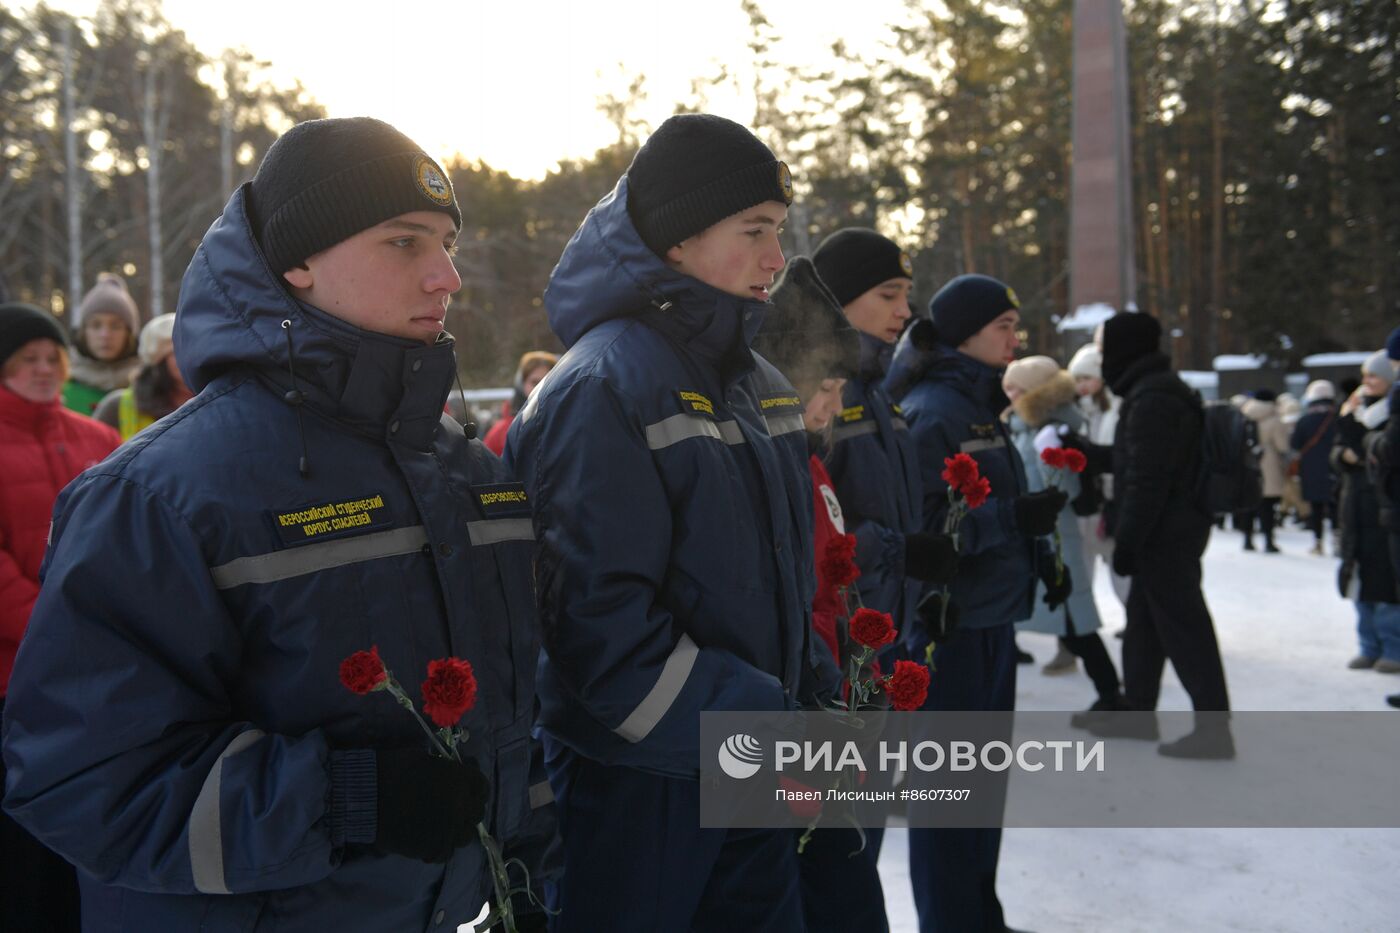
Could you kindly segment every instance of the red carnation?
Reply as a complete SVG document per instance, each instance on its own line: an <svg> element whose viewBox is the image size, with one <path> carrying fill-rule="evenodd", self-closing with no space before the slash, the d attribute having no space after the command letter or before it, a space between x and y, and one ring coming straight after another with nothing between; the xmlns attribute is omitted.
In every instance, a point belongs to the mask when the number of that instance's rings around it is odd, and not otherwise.
<svg viewBox="0 0 1400 933"><path fill-rule="evenodd" d="M928 666L911 661L896 660L893 673L883 681L885 690L890 697L893 708L898 711L917 711L925 702L931 678Z"/></svg>
<svg viewBox="0 0 1400 933"><path fill-rule="evenodd" d="M827 544L820 568L820 576L832 586L839 589L851 585L861 574L853 559L856 545L855 535L847 534L833 537Z"/></svg>
<svg viewBox="0 0 1400 933"><path fill-rule="evenodd" d="M389 676L377 651L377 646L373 646L369 651L356 651L341 662L339 669L339 679L347 689L359 695L365 695L386 685Z"/></svg>
<svg viewBox="0 0 1400 933"><path fill-rule="evenodd" d="M1048 466L1053 469L1062 469L1066 467L1066 448L1052 447L1042 451L1040 455L1041 460Z"/></svg>
<svg viewBox="0 0 1400 933"><path fill-rule="evenodd" d="M941 475L944 481L951 487L959 489L975 482L980 475L979 467L975 459L966 453L958 453L953 457L944 459L945 468Z"/></svg>
<svg viewBox="0 0 1400 933"><path fill-rule="evenodd" d="M990 481L985 477L978 477L974 482L960 488L959 491L966 501L968 509L975 509L984 504L991 492Z"/></svg>
<svg viewBox="0 0 1400 933"><path fill-rule="evenodd" d="M465 713L473 707L476 699L477 685L471 665L465 660L451 657L428 662L428 679L421 684L424 700L423 711L438 727L447 728L455 725Z"/></svg>
<svg viewBox="0 0 1400 933"><path fill-rule="evenodd" d="M897 633L889 614L866 608L860 608L852 616L850 622L851 637L858 643L872 649L877 649L894 641Z"/></svg>
<svg viewBox="0 0 1400 933"><path fill-rule="evenodd" d="M1083 472L1087 466L1087 460L1083 452L1073 448L1063 448L1064 460L1064 466L1073 473L1077 474Z"/></svg>

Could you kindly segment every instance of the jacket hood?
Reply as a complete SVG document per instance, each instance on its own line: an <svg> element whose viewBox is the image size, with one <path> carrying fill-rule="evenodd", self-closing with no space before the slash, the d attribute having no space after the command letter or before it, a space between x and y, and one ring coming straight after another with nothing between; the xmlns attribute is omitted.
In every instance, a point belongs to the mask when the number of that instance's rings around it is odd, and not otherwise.
<svg viewBox="0 0 1400 933"><path fill-rule="evenodd" d="M748 347L761 324L769 303L732 296L670 267L642 241L627 210L627 176L591 210L565 248L543 296L551 329L568 349L592 329L609 320L641 316L711 359L721 359Z"/></svg>
<svg viewBox="0 0 1400 933"><path fill-rule="evenodd" d="M965 394L988 404L996 411L1002 411L1010 404L1001 386L1001 370L997 370L939 342L932 320L921 318L906 330L897 343L884 385L886 391L894 401L899 402L920 382L925 379L952 384Z"/></svg>
<svg viewBox="0 0 1400 933"><path fill-rule="evenodd" d="M1061 370L1052 377L1050 381L1024 394L1012 403L1015 411L1028 426L1039 427L1049 421L1056 410L1068 407L1073 408L1077 396L1074 378L1068 372Z"/></svg>
<svg viewBox="0 0 1400 933"><path fill-rule="evenodd" d="M1246 417L1254 421L1259 422L1267 420L1276 414L1276 403L1271 401L1264 401L1257 399L1248 399L1241 407L1241 411Z"/></svg>
<svg viewBox="0 0 1400 933"><path fill-rule="evenodd" d="M309 407L369 434L382 434L384 425L393 425L396 441L422 448L438 425L455 368L452 337L444 332L433 345L365 331L295 299L272 270L254 238L245 205L247 184L238 189L205 235L183 278L173 336L177 362L187 385L197 394L222 374L234 370L249 371L278 391L300 390Z"/></svg>

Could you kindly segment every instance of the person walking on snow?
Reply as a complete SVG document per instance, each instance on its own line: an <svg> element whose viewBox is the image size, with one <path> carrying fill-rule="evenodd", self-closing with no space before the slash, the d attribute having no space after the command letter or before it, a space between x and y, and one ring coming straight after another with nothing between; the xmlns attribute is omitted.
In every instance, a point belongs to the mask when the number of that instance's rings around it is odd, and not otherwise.
<svg viewBox="0 0 1400 933"><path fill-rule="evenodd" d="M1314 380L1305 389L1303 400L1306 410L1295 424L1290 436L1290 446L1296 458L1302 497L1308 504L1308 526L1315 537L1311 554L1323 555L1324 528L1327 516L1332 513L1335 490L1334 475L1329 461L1336 434L1337 414L1336 389L1329 380Z"/></svg>
<svg viewBox="0 0 1400 933"><path fill-rule="evenodd" d="M1273 537L1279 505L1284 494L1287 481L1286 460L1291 454L1290 431L1281 419L1277 409L1277 396L1271 389L1258 389L1242 404L1241 410L1245 417L1255 422L1260 451L1260 468L1263 484L1263 496L1255 514L1244 516L1244 550L1254 551L1253 535L1254 521L1256 516L1264 539L1264 552L1269 553L1280 553Z"/></svg>

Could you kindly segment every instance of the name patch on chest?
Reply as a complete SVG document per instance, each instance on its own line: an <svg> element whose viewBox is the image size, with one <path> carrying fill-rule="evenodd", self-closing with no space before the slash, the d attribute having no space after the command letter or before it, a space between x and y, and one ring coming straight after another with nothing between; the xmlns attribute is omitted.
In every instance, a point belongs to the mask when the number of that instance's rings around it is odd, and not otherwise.
<svg viewBox="0 0 1400 933"><path fill-rule="evenodd" d="M689 412L699 413L715 417L715 409L712 401L706 396L698 392L687 390L678 390L677 394L683 410Z"/></svg>
<svg viewBox="0 0 1400 933"><path fill-rule="evenodd" d="M319 502L288 511L270 513L276 533L283 544L292 545L342 536L349 534L381 530L392 525L385 513L385 503L381 493L356 498Z"/></svg>
<svg viewBox="0 0 1400 933"><path fill-rule="evenodd" d="M530 506L527 494L522 483L503 483L490 485L473 486L472 491L485 517L489 518L530 516Z"/></svg>
<svg viewBox="0 0 1400 933"><path fill-rule="evenodd" d="M841 412L839 416L842 423L851 423L864 420L868 417L865 405L862 404L844 408Z"/></svg>
<svg viewBox="0 0 1400 933"><path fill-rule="evenodd" d="M800 397L791 393L778 393L760 398L760 407L765 415L791 411L797 411L803 409L803 403Z"/></svg>

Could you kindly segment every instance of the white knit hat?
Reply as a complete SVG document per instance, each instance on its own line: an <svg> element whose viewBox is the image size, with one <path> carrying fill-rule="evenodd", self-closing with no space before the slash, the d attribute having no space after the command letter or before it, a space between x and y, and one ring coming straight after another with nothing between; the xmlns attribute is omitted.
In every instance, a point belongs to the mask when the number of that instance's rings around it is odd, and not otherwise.
<svg viewBox="0 0 1400 933"><path fill-rule="evenodd" d="M176 315L172 313L165 313L154 318L141 329L138 346L138 355L142 364L149 365L158 362L173 350L173 331Z"/></svg>
<svg viewBox="0 0 1400 933"><path fill-rule="evenodd" d="M1395 367L1388 357L1386 351L1382 349L1377 351L1367 358L1361 367L1362 374L1377 376L1389 382L1394 383L1396 376Z"/></svg>
<svg viewBox="0 0 1400 933"><path fill-rule="evenodd" d="M1032 391L1049 382L1060 370L1059 364L1053 359L1047 356L1032 356L1013 361L1008 367L1003 377L1003 385L1013 385L1027 392Z"/></svg>
<svg viewBox="0 0 1400 933"><path fill-rule="evenodd" d="M1071 359L1068 368L1070 375L1076 377L1089 377L1102 380L1102 354L1099 348L1094 344L1090 343L1080 348Z"/></svg>
<svg viewBox="0 0 1400 933"><path fill-rule="evenodd" d="M1311 381L1306 388L1302 400L1304 404L1310 404L1314 402L1327 400L1328 401L1334 400L1336 396L1336 389L1331 381L1323 379Z"/></svg>

